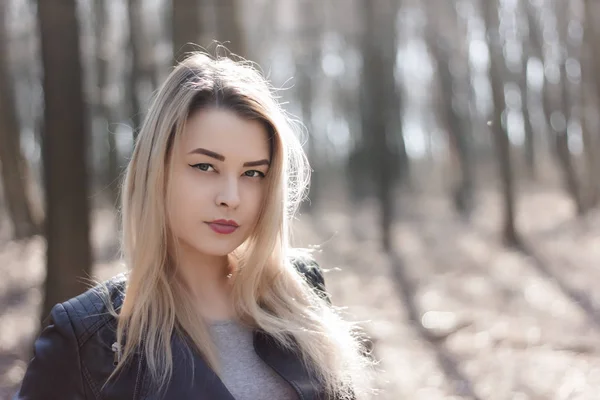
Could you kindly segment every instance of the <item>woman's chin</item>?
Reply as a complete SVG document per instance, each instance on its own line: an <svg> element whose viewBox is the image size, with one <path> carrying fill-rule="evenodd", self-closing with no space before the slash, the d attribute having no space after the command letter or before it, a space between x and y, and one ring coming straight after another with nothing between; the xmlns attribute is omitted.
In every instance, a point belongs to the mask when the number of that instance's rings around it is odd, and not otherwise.
<svg viewBox="0 0 600 400"><path fill-rule="evenodd" d="M226 256L233 252L240 245L236 243L215 243L212 245L206 242L199 246L194 246L194 250L199 253L209 256L214 257L221 257Z"/></svg>

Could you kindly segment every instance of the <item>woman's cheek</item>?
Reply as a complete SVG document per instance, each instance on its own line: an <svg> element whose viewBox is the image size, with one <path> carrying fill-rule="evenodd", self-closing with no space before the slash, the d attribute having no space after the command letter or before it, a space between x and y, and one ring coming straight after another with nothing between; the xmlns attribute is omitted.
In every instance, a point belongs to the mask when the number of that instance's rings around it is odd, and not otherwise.
<svg viewBox="0 0 600 400"><path fill-rule="evenodd" d="M255 210L259 208L261 203L263 199L263 194L264 190L263 187L262 182L250 182L248 185L247 197L248 205L251 205L251 209Z"/></svg>

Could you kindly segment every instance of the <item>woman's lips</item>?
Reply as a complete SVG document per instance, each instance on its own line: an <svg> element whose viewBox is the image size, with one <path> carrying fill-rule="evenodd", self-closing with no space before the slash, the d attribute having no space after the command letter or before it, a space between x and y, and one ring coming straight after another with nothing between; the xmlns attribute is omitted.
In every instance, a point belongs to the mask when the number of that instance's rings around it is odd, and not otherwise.
<svg viewBox="0 0 600 400"><path fill-rule="evenodd" d="M234 232L238 227L239 226L234 225L215 222L210 222L212 223L207 223L211 229L217 233L222 234L230 234Z"/></svg>

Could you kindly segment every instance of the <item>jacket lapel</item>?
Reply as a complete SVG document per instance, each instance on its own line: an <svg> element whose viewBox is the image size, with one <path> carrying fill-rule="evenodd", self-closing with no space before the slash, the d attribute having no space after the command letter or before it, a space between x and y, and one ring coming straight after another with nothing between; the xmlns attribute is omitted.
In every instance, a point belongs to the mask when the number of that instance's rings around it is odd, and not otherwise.
<svg viewBox="0 0 600 400"><path fill-rule="evenodd" d="M173 358L174 362L173 369L173 373L166 390L160 393L148 393L143 399L167 399L190 400L202 400L207 399L214 400L235 400L233 396L217 375L207 364L204 359L191 349L179 335L174 334L172 340ZM146 379L150 378L146 375Z"/></svg>
<svg viewBox="0 0 600 400"><path fill-rule="evenodd" d="M147 392L141 397L148 400L159 399L197 400L201 399L236 400L218 376L196 352L191 350L185 341L179 335L175 334L172 340L173 357L174 363L172 376L167 388L162 393L148 393L150 376L144 372L144 386ZM322 392L309 372L300 359L295 353L280 346L268 335L260 331L255 331L253 339L254 349L260 358L273 369L293 387L298 395L299 400L323 400Z"/></svg>
<svg viewBox="0 0 600 400"><path fill-rule="evenodd" d="M254 331L254 348L256 352L263 361L272 368L288 382L296 391L300 400L318 400L322 399L320 391L310 373L304 365L298 355L291 351L283 348L276 343L274 339L265 333L260 331Z"/></svg>

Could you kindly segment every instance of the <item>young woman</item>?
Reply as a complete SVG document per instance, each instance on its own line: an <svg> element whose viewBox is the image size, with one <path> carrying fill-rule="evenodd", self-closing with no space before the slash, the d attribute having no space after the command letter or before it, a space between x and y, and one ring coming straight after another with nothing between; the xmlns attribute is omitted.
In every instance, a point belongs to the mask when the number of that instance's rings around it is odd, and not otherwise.
<svg viewBox="0 0 600 400"><path fill-rule="evenodd" d="M265 80L251 66L225 58L214 59L198 52L177 66L160 88L143 124L125 177L122 199L123 254L129 271L53 308L50 324L36 341L33 356L16 399L157 399L264 400L352 399L367 393L369 364L352 325L341 318L328 300L320 268L309 256L289 247L290 222L305 192L309 177L307 161L292 126Z"/></svg>

